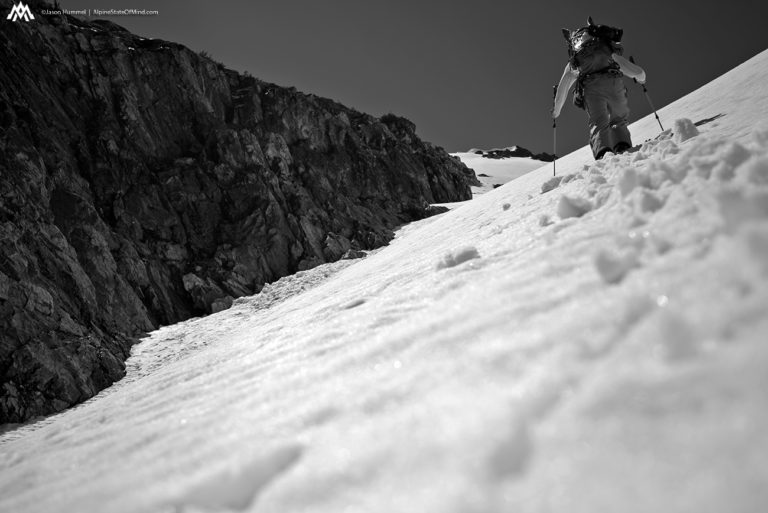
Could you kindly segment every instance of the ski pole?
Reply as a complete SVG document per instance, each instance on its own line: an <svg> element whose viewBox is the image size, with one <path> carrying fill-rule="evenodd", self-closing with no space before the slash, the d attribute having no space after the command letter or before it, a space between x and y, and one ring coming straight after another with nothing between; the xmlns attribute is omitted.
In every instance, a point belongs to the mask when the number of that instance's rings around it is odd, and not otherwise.
<svg viewBox="0 0 768 513"><path fill-rule="evenodd" d="M649 104L662 131L664 131L662 124L655 108L653 104L647 89L644 83L639 85L641 85L645 96ZM634 64L635 63L634 59L631 55L629 61ZM633 77L633 81L637 84L637 80Z"/></svg>
<svg viewBox="0 0 768 513"><path fill-rule="evenodd" d="M557 157L556 153L557 153L556 147L557 143L556 132L556 119L553 115L553 158L554 156L553 163L553 176L556 176L556 163ZM553 85L553 108L552 112L554 115L554 110L556 98L557 93L558 85Z"/></svg>

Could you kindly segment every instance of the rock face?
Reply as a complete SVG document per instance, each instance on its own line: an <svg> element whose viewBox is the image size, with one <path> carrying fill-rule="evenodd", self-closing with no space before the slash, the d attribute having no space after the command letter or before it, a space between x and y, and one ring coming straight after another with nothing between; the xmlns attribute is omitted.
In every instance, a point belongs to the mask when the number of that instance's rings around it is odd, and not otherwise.
<svg viewBox="0 0 768 513"><path fill-rule="evenodd" d="M476 149L470 150L470 153L478 154L485 158L496 159L501 159L513 157L525 158L529 158L546 162L550 162L554 160L554 156L545 152L535 154L525 148L518 146L507 147L509 148L497 149L492 149L487 151Z"/></svg>
<svg viewBox="0 0 768 513"><path fill-rule="evenodd" d="M0 42L0 423L15 422L54 412L88 398L123 375L124 363L135 337L159 326L227 308L235 297L256 293L264 284L291 273L389 242L394 226L429 215L429 203L470 199L474 173L444 151L417 139L413 123L390 114L378 119L328 100L240 75L182 46L164 41L140 38L111 23L38 14L42 4L31 2L35 21L3 24ZM4 17L12 2L0 0Z"/></svg>

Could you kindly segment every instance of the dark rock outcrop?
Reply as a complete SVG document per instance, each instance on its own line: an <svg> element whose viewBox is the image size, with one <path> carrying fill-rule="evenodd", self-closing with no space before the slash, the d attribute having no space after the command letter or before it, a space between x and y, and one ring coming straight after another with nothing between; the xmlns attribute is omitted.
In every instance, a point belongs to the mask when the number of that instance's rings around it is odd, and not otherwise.
<svg viewBox="0 0 768 513"><path fill-rule="evenodd" d="M84 22L71 17L39 15L40 3L31 2L36 21L4 24L0 36L0 423L20 421L59 410L88 398L123 375L124 361L136 336L159 326L227 308L235 298L257 292L264 284L291 273L388 243L395 226L430 214L429 203L468 200L474 174L457 159L417 138L413 124L398 116L372 117L328 100L240 75L182 46L164 41L140 38L109 22ZM0 5L10 9L11 1L0 0Z"/></svg>
<svg viewBox="0 0 768 513"><path fill-rule="evenodd" d="M554 156L547 153L541 153L535 154L525 148L518 146L507 147L509 148L497 149L492 149L487 151L479 150L469 150L485 158L496 159L501 159L513 157L524 158L529 158L546 162L550 162L554 160Z"/></svg>

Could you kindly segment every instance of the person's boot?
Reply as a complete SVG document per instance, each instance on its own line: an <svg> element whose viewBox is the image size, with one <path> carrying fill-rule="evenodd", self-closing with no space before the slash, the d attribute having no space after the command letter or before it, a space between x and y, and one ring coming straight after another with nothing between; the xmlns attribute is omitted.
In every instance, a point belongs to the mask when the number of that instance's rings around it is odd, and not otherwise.
<svg viewBox="0 0 768 513"><path fill-rule="evenodd" d="M601 158L612 149L609 148L601 148L595 155L595 160L598 160L603 159Z"/></svg>
<svg viewBox="0 0 768 513"><path fill-rule="evenodd" d="M631 148L631 144L626 142L618 142L612 151L616 154L619 154L624 152Z"/></svg>

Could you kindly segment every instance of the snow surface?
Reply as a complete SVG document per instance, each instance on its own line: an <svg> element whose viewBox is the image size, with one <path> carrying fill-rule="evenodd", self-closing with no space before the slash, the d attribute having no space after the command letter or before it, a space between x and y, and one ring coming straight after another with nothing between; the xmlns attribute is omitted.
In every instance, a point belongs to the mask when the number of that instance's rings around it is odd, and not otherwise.
<svg viewBox="0 0 768 513"><path fill-rule="evenodd" d="M468 152L452 153L451 155L459 157L466 166L474 170L482 186L472 186L473 195L483 194L495 188L495 186L503 185L531 171L547 164L541 161L529 158L513 157L498 159L484 157L474 152L483 150L472 150Z"/></svg>
<svg viewBox="0 0 768 513"><path fill-rule="evenodd" d="M144 512L252 511L267 512L756 512L768 505L768 128L760 123L768 117L768 51L659 112L663 121L677 130L647 143L638 151L593 162L587 147L558 160L559 180L552 181L548 164L443 215L406 227L389 247L358 261L332 264L286 279L220 313L158 330L134 349L126 379L87 403L44 421L0 436L0 512ZM658 135L655 118L649 116L630 127L637 141Z"/></svg>

